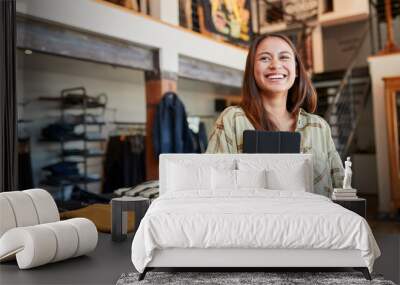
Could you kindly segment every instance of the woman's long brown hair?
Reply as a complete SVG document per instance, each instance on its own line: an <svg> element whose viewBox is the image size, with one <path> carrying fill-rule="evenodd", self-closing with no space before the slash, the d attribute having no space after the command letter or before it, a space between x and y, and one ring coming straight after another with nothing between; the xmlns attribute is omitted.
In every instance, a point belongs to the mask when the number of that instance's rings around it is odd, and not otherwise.
<svg viewBox="0 0 400 285"><path fill-rule="evenodd" d="M251 44L247 58L242 87L242 99L240 105L249 120L257 130L278 130L277 126L270 120L268 114L263 105L259 87L257 85L254 75L254 68L256 52L258 45L265 39L271 37L277 37L287 42L292 49L295 56L297 76L293 85L288 92L286 109L292 114L296 114L301 107L312 114L315 111L317 103L317 96L314 88L309 78L299 55L290 39L283 35L277 34L269 34L257 37Z"/></svg>

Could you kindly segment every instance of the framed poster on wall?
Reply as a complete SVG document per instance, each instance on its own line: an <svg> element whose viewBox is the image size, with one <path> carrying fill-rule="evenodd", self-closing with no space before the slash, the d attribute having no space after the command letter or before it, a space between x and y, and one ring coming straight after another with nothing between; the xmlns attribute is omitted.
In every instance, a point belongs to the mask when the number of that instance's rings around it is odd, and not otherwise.
<svg viewBox="0 0 400 285"><path fill-rule="evenodd" d="M231 42L243 44L248 44L252 35L252 31L250 7L250 0L199 0L199 4L203 14L202 25L206 31L202 31L222 36Z"/></svg>

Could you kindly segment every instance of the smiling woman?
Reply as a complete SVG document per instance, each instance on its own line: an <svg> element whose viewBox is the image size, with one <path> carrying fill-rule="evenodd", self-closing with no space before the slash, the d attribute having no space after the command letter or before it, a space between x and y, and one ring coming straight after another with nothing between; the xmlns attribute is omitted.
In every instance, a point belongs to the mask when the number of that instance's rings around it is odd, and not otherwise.
<svg viewBox="0 0 400 285"><path fill-rule="evenodd" d="M291 41L285 36L276 34L259 36L251 44L247 58L242 88L242 100L239 106L226 108L217 120L209 142L207 153L239 153L243 151L243 130L286 131L299 132L301 136L301 153L313 153L314 175L314 192L322 195L329 196L333 189L342 187L343 176L344 172L340 157L332 140L330 127L324 119L312 113L316 110L317 95L306 72L300 57Z"/></svg>

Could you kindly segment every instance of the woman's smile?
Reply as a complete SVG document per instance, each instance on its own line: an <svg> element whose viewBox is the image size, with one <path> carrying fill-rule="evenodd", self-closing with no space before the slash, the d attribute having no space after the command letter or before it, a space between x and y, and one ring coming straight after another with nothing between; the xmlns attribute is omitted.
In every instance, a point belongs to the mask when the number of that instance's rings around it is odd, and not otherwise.
<svg viewBox="0 0 400 285"><path fill-rule="evenodd" d="M271 83L282 83L286 81L288 76L286 74L282 73L267 73L264 77Z"/></svg>

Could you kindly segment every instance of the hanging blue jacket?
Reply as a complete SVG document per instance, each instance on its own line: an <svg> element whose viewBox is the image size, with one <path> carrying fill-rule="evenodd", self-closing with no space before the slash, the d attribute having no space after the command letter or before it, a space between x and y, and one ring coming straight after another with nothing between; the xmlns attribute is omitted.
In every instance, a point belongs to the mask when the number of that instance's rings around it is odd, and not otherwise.
<svg viewBox="0 0 400 285"><path fill-rule="evenodd" d="M153 128L153 139L154 151L157 158L162 153L190 153L194 152L194 149L190 135L190 131L188 126L187 117L184 105L175 93L171 92L166 92L161 101L157 107L156 115Z"/></svg>

